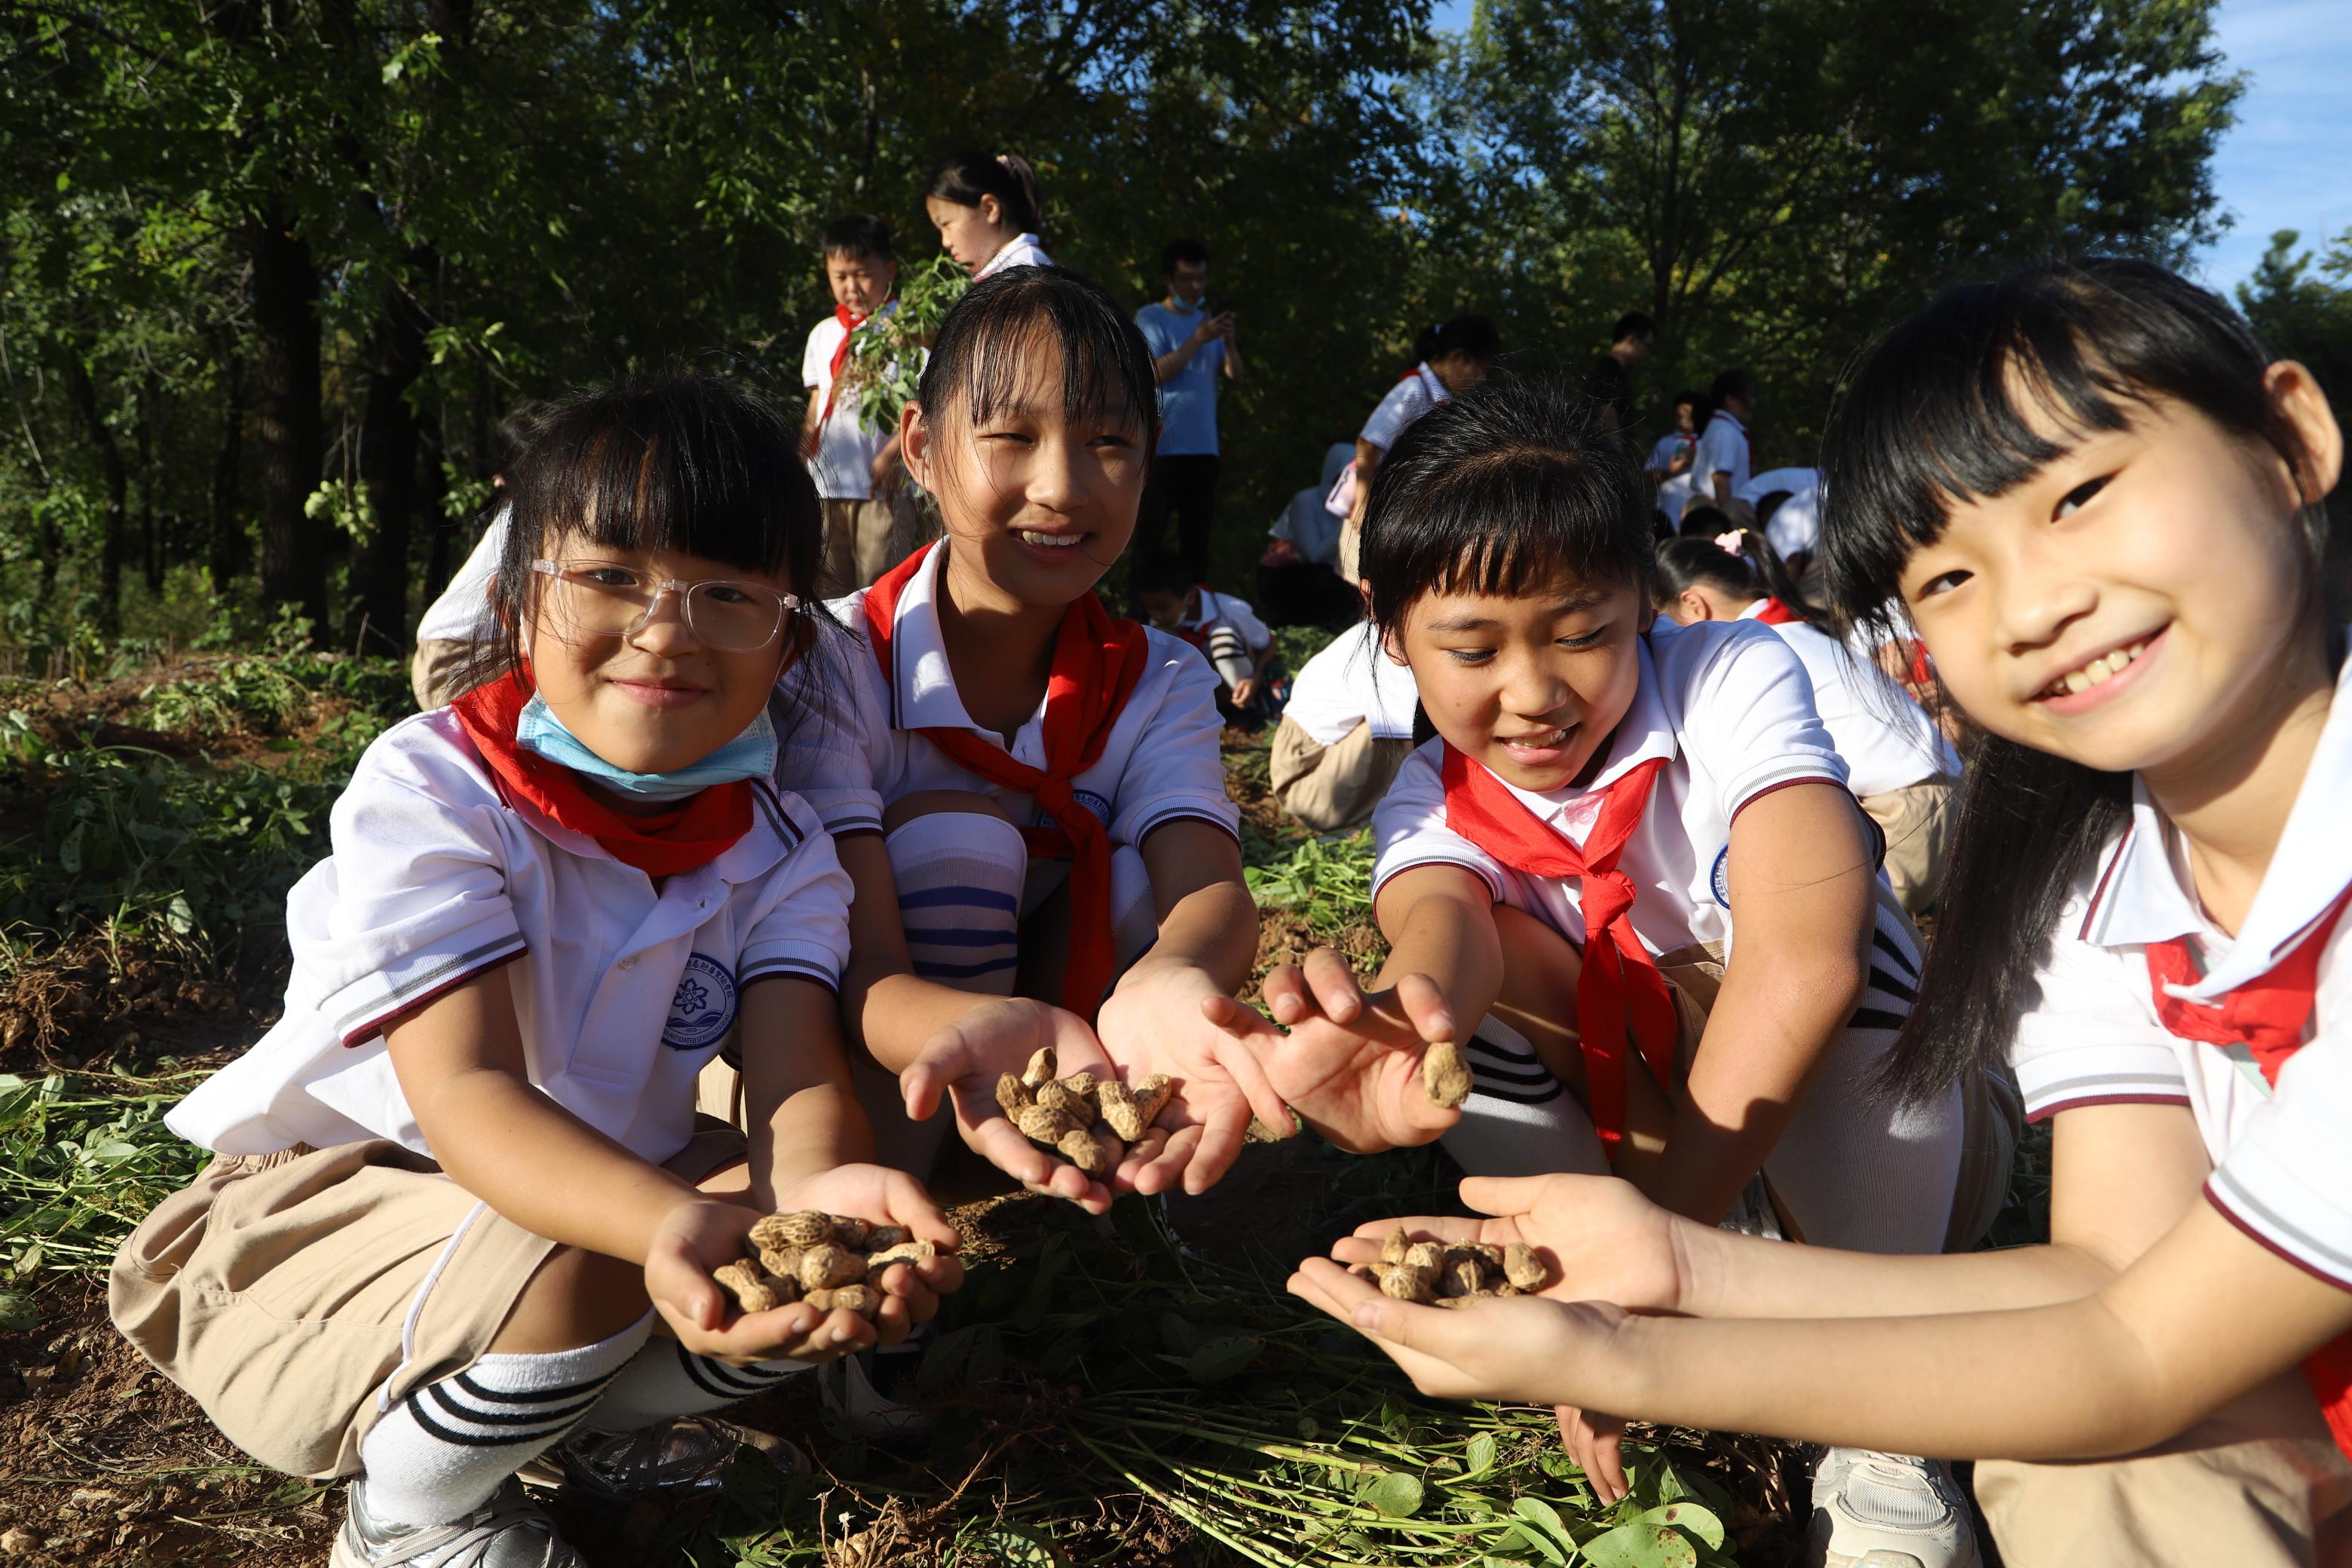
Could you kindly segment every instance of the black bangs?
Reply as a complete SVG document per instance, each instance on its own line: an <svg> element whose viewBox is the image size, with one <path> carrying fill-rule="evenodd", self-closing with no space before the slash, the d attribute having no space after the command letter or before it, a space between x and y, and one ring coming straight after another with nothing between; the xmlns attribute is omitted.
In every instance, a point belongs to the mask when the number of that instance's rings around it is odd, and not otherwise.
<svg viewBox="0 0 2352 1568"><path fill-rule="evenodd" d="M1363 526L1360 565L1370 586L1372 620L1384 635L1397 632L1412 605L1429 593L1514 596L1540 590L1563 575L1646 589L1653 556L1649 486L1631 451L1601 427L1589 401L1561 384L1517 379L1490 383L1437 407L1408 426L1376 470Z"/></svg>
<svg viewBox="0 0 2352 1568"><path fill-rule="evenodd" d="M1819 556L1837 613L1850 623L1880 625L1913 551L1939 538L1956 501L2000 496L2027 481L2084 437L2128 428L2136 408L2162 398L2191 406L2233 435L2263 440L2294 461L2293 437L2273 410L2262 382L2269 359L2247 325L2222 300L2159 267L2118 258L2093 258L2033 266L1999 281L1948 289L1869 350L1833 407L1822 454L1823 523Z"/></svg>
<svg viewBox="0 0 2352 1568"><path fill-rule="evenodd" d="M971 424L987 420L1017 403L1039 348L1052 343L1060 358L1059 413L1073 424L1089 415L1109 414L1140 435L1147 456L1155 448L1159 427L1157 384L1151 357L1139 329L1105 290L1081 274L1058 267L1019 267L1006 269L973 285L944 318L919 384L919 401L934 422L952 405Z"/></svg>

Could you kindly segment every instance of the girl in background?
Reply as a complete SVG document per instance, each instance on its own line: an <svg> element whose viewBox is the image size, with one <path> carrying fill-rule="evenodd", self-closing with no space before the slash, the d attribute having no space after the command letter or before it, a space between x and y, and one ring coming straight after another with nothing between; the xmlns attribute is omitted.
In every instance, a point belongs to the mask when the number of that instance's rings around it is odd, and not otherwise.
<svg viewBox="0 0 2352 1568"><path fill-rule="evenodd" d="M1849 769L1849 785L1885 837L1883 867L1901 907L1916 917L1932 907L1941 880L1959 773L1958 756L1925 711L1874 663L1863 659L1818 626L1769 542L1752 528L1708 539L1681 537L1660 543L1653 575L1653 596L1659 613L1681 624L1752 619L1769 626L1798 654L1811 684L1816 711Z"/></svg>
<svg viewBox="0 0 2352 1568"><path fill-rule="evenodd" d="M930 173L924 201L925 212L940 233L942 247L978 281L1011 267L1053 265L1041 242L1042 205L1034 172L1028 160L1016 153L992 155L964 151L940 162Z"/></svg>
<svg viewBox="0 0 2352 1568"><path fill-rule="evenodd" d="M1884 626L1894 593L1932 654L1937 680L1978 731L1934 950L1887 1082L1913 1104L2007 1058L2035 1117L2055 1120L2050 1244L1961 1257L1896 1258L1758 1245L1667 1215L1620 1184L1569 1178L1465 1187L1490 1240L1507 1234L1552 1250L1564 1273L1549 1298L1443 1314L1382 1302L1333 1262L1307 1263L1293 1288L1371 1335L1433 1393L1591 1403L1666 1421L1977 1457L1976 1492L2010 1564L2341 1563L2352 1543L2352 949L2341 914L2352 889L2352 701L2345 697L2341 563L2323 501L2341 474L2342 436L2310 374L2270 357L2226 303L2158 266L2096 258L1947 292L1875 348L1853 380L1825 439L1826 577L1847 616Z"/></svg>
<svg viewBox="0 0 2352 1568"><path fill-rule="evenodd" d="M1416 363L1381 400L1356 437L1354 461L1334 488L1326 506L1346 518L1339 541L1338 570L1344 582L1357 584L1360 534L1370 488L1381 461L1405 429L1433 408L1486 381L1501 354L1501 339L1492 321L1483 315L1461 314L1442 324L1432 324L1418 334L1412 348Z"/></svg>

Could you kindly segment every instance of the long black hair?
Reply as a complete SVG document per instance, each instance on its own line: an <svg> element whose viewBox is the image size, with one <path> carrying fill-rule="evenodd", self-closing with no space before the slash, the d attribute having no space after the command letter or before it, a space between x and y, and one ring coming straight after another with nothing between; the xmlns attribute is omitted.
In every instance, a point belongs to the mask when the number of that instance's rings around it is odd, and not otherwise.
<svg viewBox="0 0 2352 1568"><path fill-rule="evenodd" d="M1803 599L1780 557L1759 528L1741 528L1738 554L1717 542L1717 538L1685 534L1658 544L1651 581L1652 599L1662 611L1672 605L1686 589L1702 583L1751 599L1773 597L1820 630L1825 618Z"/></svg>
<svg viewBox="0 0 2352 1568"><path fill-rule="evenodd" d="M1061 267L1014 267L973 284L942 320L917 393L927 420L938 423L952 407L967 421L982 422L1017 395L1034 349L1050 342L1060 353L1062 414L1073 422L1087 413L1113 412L1139 432L1146 458L1157 448L1159 405L1152 357L1137 326L1104 289L1077 272Z"/></svg>
<svg viewBox="0 0 2352 1568"><path fill-rule="evenodd" d="M1362 529L1360 568L1370 585L1370 616L1383 637L1397 634L1411 605L1430 592L1510 595L1534 591L1563 570L1587 580L1647 586L1652 564L1651 487L1631 451L1598 423L1594 408L1572 385L1530 377L1485 384L1436 407L1406 428L1375 472Z"/></svg>
<svg viewBox="0 0 2352 1568"><path fill-rule="evenodd" d="M478 647L467 675L468 685L496 679L523 664L521 636L545 579L530 565L564 534L582 533L593 545L618 551L663 550L704 557L758 574L782 576L789 590L813 600L822 543L822 515L813 482L799 457L794 426L766 400L733 383L712 375L661 372L582 390L541 407L530 438L506 476L510 518L490 596L499 631Z"/></svg>
<svg viewBox="0 0 2352 1568"><path fill-rule="evenodd" d="M1840 617L1878 638L1910 637L1892 606L1911 553L1940 537L1955 501L1999 496L2027 481L2084 434L2126 429L2139 410L2160 398L2197 411L2230 435L2270 448L2300 475L2308 464L2294 430L2271 399L2263 377L2272 359L2243 320L2220 298L2155 265L2127 259L2094 258L2032 266L1998 281L1949 289L1877 343L1858 366L1832 410L1822 454L1823 527L1818 558ZM2004 1059L2058 913L2085 866L2118 831L2130 812L2131 780L1983 732L1973 735L1938 920L1917 1000L1887 1061L1883 1087L1908 1100L1928 1098L1969 1070ZM2326 510L2315 502L2300 519L2315 568L2307 582L2311 624L2331 626L2321 585L2336 582Z"/></svg>
<svg viewBox="0 0 2352 1568"><path fill-rule="evenodd" d="M998 201L1003 222L1019 232L1042 232L1043 216L1040 192L1034 167L1018 153L992 155L972 150L956 153L933 167L927 181L926 195L959 205L978 208L983 196L992 196Z"/></svg>

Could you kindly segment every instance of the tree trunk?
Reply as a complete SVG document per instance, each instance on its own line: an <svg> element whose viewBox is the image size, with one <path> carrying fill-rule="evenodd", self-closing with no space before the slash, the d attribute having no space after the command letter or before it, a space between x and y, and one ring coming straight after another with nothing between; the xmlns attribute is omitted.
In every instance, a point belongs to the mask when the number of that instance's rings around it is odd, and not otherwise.
<svg viewBox="0 0 2352 1568"><path fill-rule="evenodd" d="M72 396L100 461L107 496L104 529L100 550L98 620L100 630L110 638L119 631L122 566L127 552L127 513L128 468L112 431L106 425L88 368L78 354L68 355L65 367Z"/></svg>
<svg viewBox="0 0 2352 1568"><path fill-rule="evenodd" d="M246 408L245 363L242 353L232 346L225 360L222 375L226 396L220 439L214 463L211 487L207 559L214 592L226 594L228 584L248 568L248 553L244 529L237 513L241 497L242 450Z"/></svg>
<svg viewBox="0 0 2352 1568"><path fill-rule="evenodd" d="M405 395L425 364L426 318L412 296L395 286L388 291L372 342L367 400L362 432L361 471L375 517L375 531L359 564L359 597L370 645L399 653L407 644L407 608L420 422ZM434 260L429 254L415 258L418 276L429 275Z"/></svg>
<svg viewBox="0 0 2352 1568"><path fill-rule="evenodd" d="M145 379L135 401L135 434L140 479L140 520L143 555L143 574L150 595L161 595L165 548L155 504L157 472L153 457L152 412L158 391L152 372Z"/></svg>
<svg viewBox="0 0 2352 1568"><path fill-rule="evenodd" d="M255 336L256 429L259 448L262 596L267 604L293 603L312 623L314 640L327 640L324 529L305 515L305 505L322 482L324 441L321 405L320 329L317 310L319 278L309 247L276 207L256 216L250 228Z"/></svg>

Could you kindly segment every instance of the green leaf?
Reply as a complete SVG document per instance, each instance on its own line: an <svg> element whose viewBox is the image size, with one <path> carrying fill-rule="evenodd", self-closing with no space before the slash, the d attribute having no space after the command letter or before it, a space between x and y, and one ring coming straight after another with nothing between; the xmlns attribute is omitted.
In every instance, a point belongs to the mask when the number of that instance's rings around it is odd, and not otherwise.
<svg viewBox="0 0 2352 1568"><path fill-rule="evenodd" d="M1398 1519L1412 1518L1419 1511L1423 1500L1423 1486L1418 1478L1406 1472L1397 1471L1382 1476L1360 1494L1360 1500L1385 1517Z"/></svg>
<svg viewBox="0 0 2352 1568"><path fill-rule="evenodd" d="M1721 1550L1727 1534L1720 1520L1710 1510L1694 1502L1679 1501L1647 1511L1633 1522L1672 1527L1688 1535L1710 1550Z"/></svg>
<svg viewBox="0 0 2352 1568"><path fill-rule="evenodd" d="M41 1315L33 1296L26 1291L0 1290L0 1331L28 1333L38 1326Z"/></svg>
<svg viewBox="0 0 2352 1568"><path fill-rule="evenodd" d="M175 934L187 935L194 931L195 923L193 910L184 893L175 893L168 905L165 917L167 925Z"/></svg>
<svg viewBox="0 0 2352 1568"><path fill-rule="evenodd" d="M1465 1482L1483 1475L1493 1468L1496 1456L1496 1442L1492 1433L1480 1433L1465 1446L1464 1459L1464 1474L1452 1479L1451 1485Z"/></svg>
<svg viewBox="0 0 2352 1568"><path fill-rule="evenodd" d="M1615 1528L1583 1543L1584 1555L1593 1568L1697 1568L1698 1552L1689 1540L1670 1526L1637 1521Z"/></svg>
<svg viewBox="0 0 2352 1568"><path fill-rule="evenodd" d="M62 170L56 175L55 187L58 193L65 193L70 188L71 181L69 173Z"/></svg>
<svg viewBox="0 0 2352 1568"><path fill-rule="evenodd" d="M1244 1370L1256 1357L1260 1344L1254 1337L1226 1336L1209 1340L1193 1352L1186 1363L1186 1376L1195 1384L1211 1384L1223 1381Z"/></svg>

